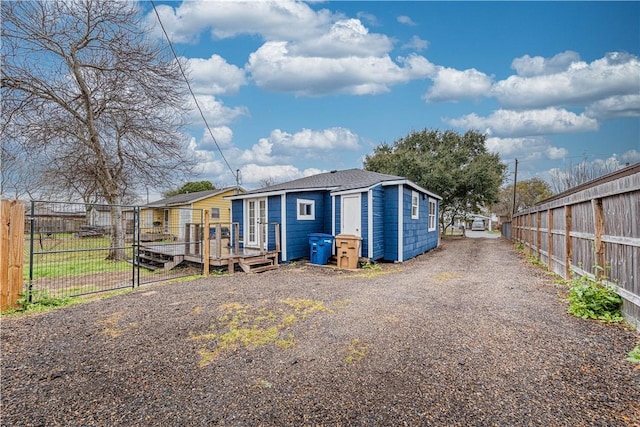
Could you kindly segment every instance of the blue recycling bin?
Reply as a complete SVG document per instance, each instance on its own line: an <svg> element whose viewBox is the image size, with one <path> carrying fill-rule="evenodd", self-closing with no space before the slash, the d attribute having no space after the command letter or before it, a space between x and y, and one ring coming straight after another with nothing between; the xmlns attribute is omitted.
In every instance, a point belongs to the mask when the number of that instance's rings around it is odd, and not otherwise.
<svg viewBox="0 0 640 427"><path fill-rule="evenodd" d="M310 263L321 265L326 265L331 256L334 240L334 236L330 234L320 233L309 233L310 259Z"/></svg>

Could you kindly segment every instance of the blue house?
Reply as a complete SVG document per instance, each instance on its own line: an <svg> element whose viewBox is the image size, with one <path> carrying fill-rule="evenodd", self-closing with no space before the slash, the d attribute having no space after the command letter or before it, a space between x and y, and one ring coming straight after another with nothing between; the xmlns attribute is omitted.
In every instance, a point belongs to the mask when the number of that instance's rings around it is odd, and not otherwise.
<svg viewBox="0 0 640 427"><path fill-rule="evenodd" d="M319 174L246 192L240 195L228 197L232 201L231 220L240 224L240 235L244 237L244 244L247 249L261 244L270 250L275 243L275 229L259 226L266 223L280 223L280 242L281 258L283 262L309 257L309 233L316 233L357 235L362 238L359 256L374 260L402 262L439 246L438 211L441 197L402 177L357 169L350 169ZM258 230L268 230L260 236Z"/></svg>

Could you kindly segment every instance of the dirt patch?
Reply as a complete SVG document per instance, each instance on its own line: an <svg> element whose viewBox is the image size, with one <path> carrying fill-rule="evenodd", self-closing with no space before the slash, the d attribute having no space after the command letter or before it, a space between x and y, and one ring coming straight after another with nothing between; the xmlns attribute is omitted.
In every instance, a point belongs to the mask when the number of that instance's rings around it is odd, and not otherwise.
<svg viewBox="0 0 640 427"><path fill-rule="evenodd" d="M381 270L342 271L300 263L260 274L237 274L166 285L146 286L139 291L36 316L2 319L2 425L297 425L580 425L633 426L640 418L640 371L623 359L640 338L636 331L575 318L566 313L566 303L560 298L564 289L543 271L530 265L502 239L456 239L443 242L444 247L401 264L382 264Z"/></svg>

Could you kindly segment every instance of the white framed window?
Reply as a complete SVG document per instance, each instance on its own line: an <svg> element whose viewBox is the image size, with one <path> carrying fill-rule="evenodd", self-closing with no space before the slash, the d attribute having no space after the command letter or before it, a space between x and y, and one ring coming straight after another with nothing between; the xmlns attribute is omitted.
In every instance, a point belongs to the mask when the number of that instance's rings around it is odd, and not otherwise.
<svg viewBox="0 0 640 427"><path fill-rule="evenodd" d="M214 207L212 207L210 213L210 218L213 219L220 219L220 208Z"/></svg>
<svg viewBox="0 0 640 427"><path fill-rule="evenodd" d="M301 199L297 199L297 220L315 220L315 201L313 200Z"/></svg>
<svg viewBox="0 0 640 427"><path fill-rule="evenodd" d="M411 218L414 219L418 219L419 217L419 196L418 192L414 191L412 191L412 196L411 201L412 199L411 214Z"/></svg>
<svg viewBox="0 0 640 427"><path fill-rule="evenodd" d="M428 231L432 231L436 229L437 220L436 222L436 201L432 199L429 199L429 220Z"/></svg>

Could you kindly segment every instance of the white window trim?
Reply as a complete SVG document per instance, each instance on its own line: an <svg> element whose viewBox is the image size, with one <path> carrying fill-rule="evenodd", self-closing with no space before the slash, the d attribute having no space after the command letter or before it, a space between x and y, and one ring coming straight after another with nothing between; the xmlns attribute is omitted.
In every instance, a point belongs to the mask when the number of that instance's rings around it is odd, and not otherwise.
<svg viewBox="0 0 640 427"><path fill-rule="evenodd" d="M437 220L436 216L437 204L436 200L434 199L429 198L429 218L428 231L432 231L436 230L437 226ZM433 213L431 211L431 207L432 203L434 208ZM431 222L433 218L433 228Z"/></svg>
<svg viewBox="0 0 640 427"><path fill-rule="evenodd" d="M298 220L315 220L315 202L314 200L304 199L297 199L296 204L297 221ZM300 214L300 209L301 205L310 205L311 207L311 214L309 215L304 215Z"/></svg>
<svg viewBox="0 0 640 427"><path fill-rule="evenodd" d="M411 196L411 218L414 219L419 219L419 196L418 192L414 191L412 191ZM414 207L415 209L415 214L414 211ZM414 201L415 199L415 203L414 205Z"/></svg>

